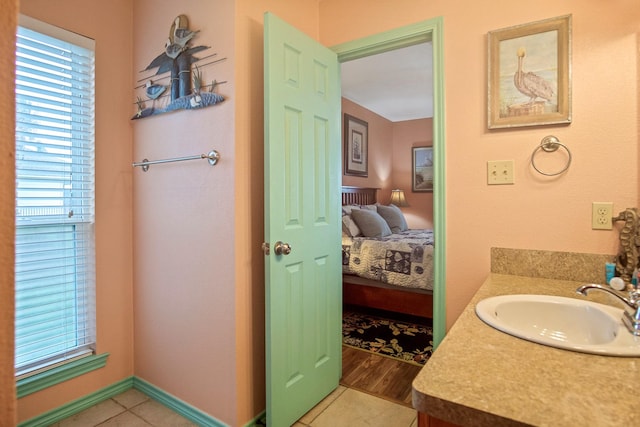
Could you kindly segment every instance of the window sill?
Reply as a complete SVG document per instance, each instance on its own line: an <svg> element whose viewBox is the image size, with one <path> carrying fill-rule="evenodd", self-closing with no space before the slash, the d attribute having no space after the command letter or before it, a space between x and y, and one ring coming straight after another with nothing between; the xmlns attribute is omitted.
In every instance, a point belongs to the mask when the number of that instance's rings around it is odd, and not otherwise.
<svg viewBox="0 0 640 427"><path fill-rule="evenodd" d="M17 381L17 397L20 398L89 372L104 367L109 353L105 353L100 355L91 355L51 369Z"/></svg>

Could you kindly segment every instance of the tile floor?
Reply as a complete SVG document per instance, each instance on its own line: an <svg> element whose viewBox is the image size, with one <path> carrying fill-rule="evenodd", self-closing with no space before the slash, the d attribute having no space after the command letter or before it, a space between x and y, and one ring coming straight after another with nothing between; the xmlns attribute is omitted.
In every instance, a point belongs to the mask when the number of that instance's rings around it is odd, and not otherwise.
<svg viewBox="0 0 640 427"><path fill-rule="evenodd" d="M146 427L150 426L167 427L197 427L197 424L193 423L139 391L133 388L110 399L104 401L86 410L53 425L52 427L90 427L94 426L107 427Z"/></svg>
<svg viewBox="0 0 640 427"><path fill-rule="evenodd" d="M417 427L417 413L414 409L340 385L337 389L301 418L293 427L301 427L305 426L316 427L374 427L379 426L392 427Z"/></svg>
<svg viewBox="0 0 640 427"><path fill-rule="evenodd" d="M416 410L340 385L336 390L300 419L293 427L361 427L389 426L398 427L417 427ZM167 427L183 427L198 426L135 389L131 389L51 426L54 427L88 427L92 426L109 427L119 426L126 427L142 427L146 426Z"/></svg>

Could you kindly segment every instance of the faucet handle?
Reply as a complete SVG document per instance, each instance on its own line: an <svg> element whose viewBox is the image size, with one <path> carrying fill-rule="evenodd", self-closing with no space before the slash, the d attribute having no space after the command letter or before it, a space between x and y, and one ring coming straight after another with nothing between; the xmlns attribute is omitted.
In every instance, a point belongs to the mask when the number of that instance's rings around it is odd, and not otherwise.
<svg viewBox="0 0 640 427"><path fill-rule="evenodd" d="M640 306L640 289L634 288L628 292L629 297L629 301L637 307Z"/></svg>

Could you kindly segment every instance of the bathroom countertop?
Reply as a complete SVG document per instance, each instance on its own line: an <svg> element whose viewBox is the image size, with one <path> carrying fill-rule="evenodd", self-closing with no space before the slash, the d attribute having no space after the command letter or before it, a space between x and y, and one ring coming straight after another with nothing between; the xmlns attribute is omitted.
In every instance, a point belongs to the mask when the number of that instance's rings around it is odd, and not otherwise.
<svg viewBox="0 0 640 427"><path fill-rule="evenodd" d="M584 298L575 293L575 289L584 283L498 274L492 273L477 292L427 363L413 381L413 404L414 408L433 417L463 426L569 426L584 425L595 426L640 425L640 358L611 357L579 353L545 346L520 339L498 331L482 322L474 312L477 301L491 296L509 294L542 294ZM600 292L591 292L587 299L623 308L614 298Z"/></svg>

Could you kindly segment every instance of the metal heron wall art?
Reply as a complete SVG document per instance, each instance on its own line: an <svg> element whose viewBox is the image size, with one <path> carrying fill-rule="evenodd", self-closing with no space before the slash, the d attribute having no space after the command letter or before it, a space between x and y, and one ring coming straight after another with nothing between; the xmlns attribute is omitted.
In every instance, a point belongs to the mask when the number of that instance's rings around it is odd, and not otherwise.
<svg viewBox="0 0 640 427"><path fill-rule="evenodd" d="M195 38L199 31L189 30L187 15L179 15L174 20L170 28L169 36L165 43L164 51L155 58L151 62L141 73L157 69L154 75L141 79L147 82L134 89L144 88L146 97L153 102L151 107L146 107L145 100L138 96L136 102L137 110L132 120L182 109L197 109L217 104L224 101L224 97L213 92L219 83L215 81L209 85L203 85L202 67L224 60L225 58L210 62L199 67L194 64L201 60L193 55L210 48L209 46L199 46L191 47L190 42ZM156 107L155 101L170 95L170 101L162 107ZM157 82L168 77L170 78L170 88L169 95L165 95L167 87ZM169 72L169 76L154 78ZM209 87L209 92L202 92L205 87ZM204 57L209 58L217 54ZM195 65L196 71L192 70Z"/></svg>

